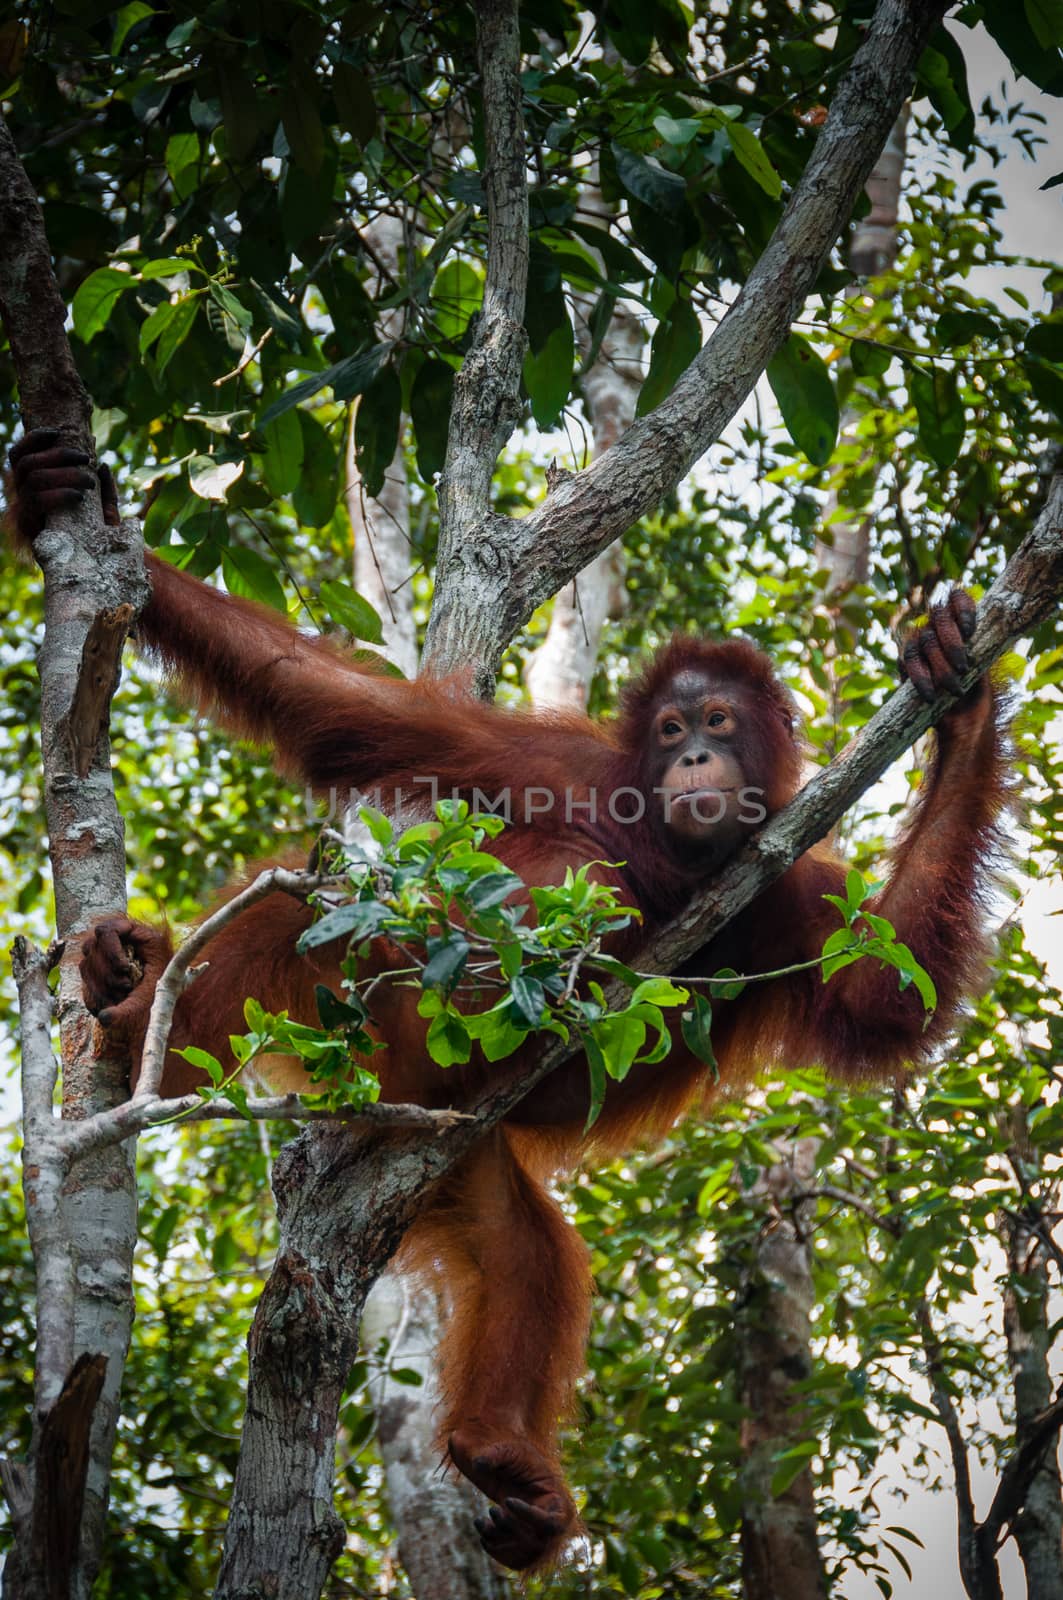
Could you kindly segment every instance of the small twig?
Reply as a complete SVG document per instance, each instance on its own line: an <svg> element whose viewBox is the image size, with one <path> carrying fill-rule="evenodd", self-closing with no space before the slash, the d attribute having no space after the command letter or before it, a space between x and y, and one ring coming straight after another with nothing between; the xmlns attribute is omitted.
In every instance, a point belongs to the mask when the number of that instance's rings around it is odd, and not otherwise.
<svg viewBox="0 0 1063 1600"><path fill-rule="evenodd" d="M253 347L247 350L233 370L212 381L214 387L219 387L242 374L250 363L256 358L273 334L273 327L268 327Z"/></svg>
<svg viewBox="0 0 1063 1600"><path fill-rule="evenodd" d="M141 1071L133 1101L157 1098L163 1075L167 1045L175 1009L189 979L189 968L208 943L246 910L277 890L304 899L312 892L341 883L343 879L276 867L266 871L195 928L172 957L157 984L143 1047Z"/></svg>
<svg viewBox="0 0 1063 1600"><path fill-rule="evenodd" d="M871 1221L874 1225L895 1238L900 1237L903 1232L903 1221L882 1213L860 1196L842 1188L827 1184L821 1184L801 1192L800 1200L823 1198L845 1206L858 1212Z"/></svg>

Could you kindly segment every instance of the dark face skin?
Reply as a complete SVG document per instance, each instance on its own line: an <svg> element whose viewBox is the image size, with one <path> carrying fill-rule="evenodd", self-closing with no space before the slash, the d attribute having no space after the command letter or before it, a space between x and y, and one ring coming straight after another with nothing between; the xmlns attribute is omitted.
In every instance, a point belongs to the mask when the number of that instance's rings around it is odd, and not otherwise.
<svg viewBox="0 0 1063 1600"><path fill-rule="evenodd" d="M667 834L685 855L692 850L718 857L734 847L742 831L740 792L747 781L738 755L744 710L738 690L695 670L677 674L655 711L650 734L655 796Z"/></svg>

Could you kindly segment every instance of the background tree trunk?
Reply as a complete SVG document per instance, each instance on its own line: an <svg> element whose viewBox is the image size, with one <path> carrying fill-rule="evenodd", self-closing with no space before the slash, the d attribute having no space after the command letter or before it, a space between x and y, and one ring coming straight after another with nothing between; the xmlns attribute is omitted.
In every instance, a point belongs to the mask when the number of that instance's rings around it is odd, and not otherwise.
<svg viewBox="0 0 1063 1600"><path fill-rule="evenodd" d="M1049 1321L1049 1282L1044 1242L1034 1218L1009 1217L1004 1220L1010 1279L1004 1298L1004 1325L1015 1403L1017 1444L1028 1434L1033 1420L1051 1404L1054 1391L1048 1359L1053 1342ZM1063 1499L1057 1438L1053 1440L1027 1489L1023 1505L1012 1526L1025 1572L1028 1600L1056 1600L1063 1592ZM1020 1173L1031 1159L1024 1105L1013 1107L1017 1138L1012 1160Z"/></svg>
<svg viewBox="0 0 1063 1600"><path fill-rule="evenodd" d="M408 677L417 676L418 650L412 600L408 489L404 443L407 419L401 418L398 445L378 496L367 496L357 464L354 440L356 406L351 409L345 457L344 496L353 536L353 579L355 590L372 604L383 622L383 652ZM404 244L403 218L385 212L367 225L362 234L372 245L374 256L395 281L400 276L400 250ZM380 322L382 337L394 339L401 335L404 313L400 308L385 313Z"/></svg>
<svg viewBox="0 0 1063 1600"><path fill-rule="evenodd" d="M598 555L581 573L555 596L547 635L525 665L525 684L535 706L585 710L606 620L621 614L625 602L623 546L619 540ZM643 378L644 327L634 306L620 301L616 306L596 359L583 378L584 405L592 428L594 457L602 456L632 423ZM590 185L581 196L581 209L601 217L607 226L610 211L597 188ZM579 295L576 306L584 321L581 343L589 352L591 301Z"/></svg>
<svg viewBox="0 0 1063 1600"><path fill-rule="evenodd" d="M906 103L899 113L882 152L865 186L871 205L870 213L853 228L848 257L850 269L862 278L873 278L888 270L896 260L899 247L897 230L910 108ZM862 515L842 516L836 491L828 495L824 514L825 538L816 539L815 560L828 573L827 596L843 599L851 589L866 582L870 568L872 518ZM852 443L858 414L850 403L843 408L839 432L839 446ZM849 293L867 293L865 285L859 285Z"/></svg>
<svg viewBox="0 0 1063 1600"><path fill-rule="evenodd" d="M760 1188L771 1211L757 1237L738 1318L741 1399L748 1413L740 1429L743 1458L742 1576L744 1600L827 1600L827 1580L820 1550L812 1474L805 1465L779 1493L772 1488L777 1473L787 1469L780 1453L810 1442L796 1387L811 1374L810 1313L814 1299L810 1251L803 1221L813 1207L794 1198L810 1185L815 1166L817 1144L806 1139L766 1173Z"/></svg>
<svg viewBox="0 0 1063 1600"><path fill-rule="evenodd" d="M473 1514L481 1514L485 1503L465 1478L442 1469L441 1453L436 1443L438 1394L434 1360L445 1313L434 1288L390 1269L381 1276L368 1297L362 1323L362 1347L370 1357L383 1341L388 1345L386 1361L371 1379L370 1390L377 1418L377 1437L385 1472L389 1508L397 1531L400 1558L417 1600L504 1600L510 1592L502 1574L482 1549L472 1524ZM397 1370L420 1374L421 1386L398 1381L390 1375Z"/></svg>

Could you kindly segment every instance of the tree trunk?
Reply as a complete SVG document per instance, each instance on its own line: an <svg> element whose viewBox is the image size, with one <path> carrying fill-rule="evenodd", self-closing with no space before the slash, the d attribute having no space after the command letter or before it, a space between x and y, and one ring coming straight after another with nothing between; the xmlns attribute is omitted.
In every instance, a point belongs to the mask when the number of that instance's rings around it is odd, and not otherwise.
<svg viewBox="0 0 1063 1600"><path fill-rule="evenodd" d="M466 1479L441 1471L436 1426L439 1397L435 1371L435 1354L439 1340L442 1310L435 1289L389 1270L382 1275L369 1295L362 1323L362 1347L370 1357L383 1341L388 1345L386 1361L371 1379L370 1387L377 1418L377 1438L384 1466L389 1509L397 1531L400 1558L417 1600L504 1600L510 1591L500 1572L484 1552L472 1524L473 1514L482 1513L483 1501ZM391 1374L398 1369L421 1375L420 1386L397 1381Z"/></svg>
<svg viewBox="0 0 1063 1600"><path fill-rule="evenodd" d="M525 667L525 683L535 706L585 710L606 620L621 613L624 601L622 544L618 540L599 555L567 586L556 595L546 636ZM632 423L643 376L644 331L634 308L622 302L617 305L595 361L583 379L585 405L592 428L595 459L604 454ZM601 217L607 227L609 210L596 187L589 187L582 195L582 208ZM577 304L587 322L593 304L580 296ZM589 330L581 342L589 347Z"/></svg>
<svg viewBox="0 0 1063 1600"><path fill-rule="evenodd" d="M1004 1296L1004 1327L1015 1400L1017 1442L1021 1443L1035 1418L1051 1404L1054 1391L1048 1361L1054 1338L1049 1326L1049 1285L1046 1259L1040 1239L1018 1220L1007 1221L1007 1244L1010 1281ZM1057 1600L1063 1593L1063 1506L1058 1441L1052 1442L1026 1491L1024 1503L1012 1526L1026 1575L1028 1600ZM1018 1161L1029 1148L1023 1107L1013 1113L1022 1120ZM1015 1279L1021 1279L1022 1294L1020 1298Z"/></svg>
<svg viewBox="0 0 1063 1600"><path fill-rule="evenodd" d="M893 265L899 249L897 226L905 157L909 105L902 106L884 148L865 186L872 207L867 217L854 227L849 249L849 267L862 278L875 277ZM823 519L830 538L817 539L815 553L817 564L828 571L827 596L844 597L853 587L866 583L870 565L871 517L863 516L840 517L837 494L830 494ZM851 403L843 411L838 442L851 442L858 415ZM851 292L866 293L864 285Z"/></svg>
<svg viewBox="0 0 1063 1600"><path fill-rule="evenodd" d="M137 1215L133 1139L71 1165L57 1147L52 1102L55 1079L45 1020L43 1052L22 1062L26 1133L23 1159L26 1206L39 1294L33 1439L29 1464L9 1463L4 1477L17 1537L4 1572L4 1596L28 1600L85 1600L99 1568L122 1377L133 1317L132 1264ZM124 831L113 790L106 720L79 717L94 670L116 687L122 637L146 598L139 530L135 522L104 528L98 497L88 496L83 507L50 516L34 547L45 583L45 634L38 660L46 817L61 955L58 1007L62 1060L62 1118L77 1121L128 1099L129 1058L111 1048L97 1056L94 1025L81 996L77 935L98 918L125 911ZM64 443L94 454L90 402L78 376L64 330L65 308L55 280L41 211L8 131L0 118L0 309L18 379L25 428L57 427ZM92 658L93 643L110 639L107 657ZM71 733L79 725L88 736L77 744Z"/></svg>
<svg viewBox="0 0 1063 1600"><path fill-rule="evenodd" d="M814 1298L809 1244L802 1227L802 1207L791 1204L793 1193L807 1186L815 1167L817 1143L805 1139L764 1176L761 1187L771 1211L757 1239L738 1320L741 1398L747 1412L740 1434L743 1457L742 1579L744 1600L827 1600L827 1580L819 1545L813 1481L807 1464L776 1494L772 1482L786 1465L779 1455L809 1440L795 1387L810 1375L810 1313Z"/></svg>

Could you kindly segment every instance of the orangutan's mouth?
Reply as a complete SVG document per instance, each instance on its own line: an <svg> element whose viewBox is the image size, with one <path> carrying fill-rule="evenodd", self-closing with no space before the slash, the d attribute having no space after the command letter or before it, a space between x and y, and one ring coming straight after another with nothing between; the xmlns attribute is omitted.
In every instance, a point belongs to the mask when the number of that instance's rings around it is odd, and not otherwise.
<svg viewBox="0 0 1063 1600"><path fill-rule="evenodd" d="M737 791L736 786L726 787L713 786L672 792L671 804L675 805L682 802L691 803L708 796L734 795Z"/></svg>

